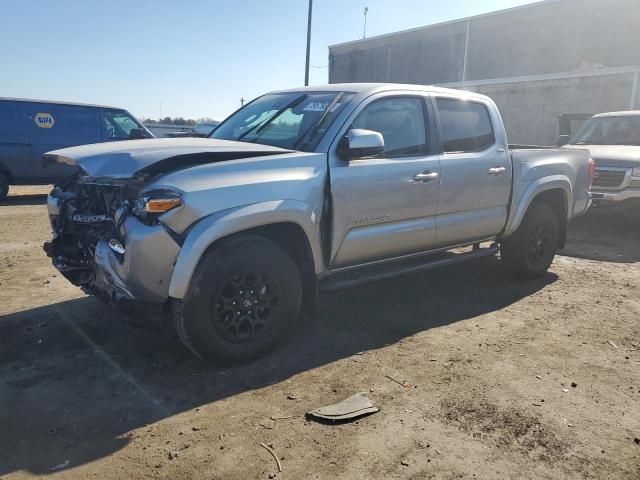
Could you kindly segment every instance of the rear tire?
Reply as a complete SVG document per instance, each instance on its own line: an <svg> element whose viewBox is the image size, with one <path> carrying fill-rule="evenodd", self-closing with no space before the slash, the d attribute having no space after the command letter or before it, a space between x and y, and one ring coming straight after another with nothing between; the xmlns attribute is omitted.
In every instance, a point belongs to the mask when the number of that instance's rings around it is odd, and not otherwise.
<svg viewBox="0 0 640 480"><path fill-rule="evenodd" d="M0 201L4 201L6 198L8 194L9 188L9 179L7 175L1 172L0 173Z"/></svg>
<svg viewBox="0 0 640 480"><path fill-rule="evenodd" d="M172 312L174 327L182 342L198 356L223 363L233 363L249 361L270 351L290 333L299 315L302 295L301 280L299 270L290 255L274 242L260 237L242 236L232 239L208 251L200 261L193 275L185 299L173 301Z"/></svg>
<svg viewBox="0 0 640 480"><path fill-rule="evenodd" d="M552 208L547 203L537 203L529 208L521 224L514 234L501 242L501 257L512 272L523 278L535 278L544 274L549 268L555 256L559 241L559 226L557 217Z"/></svg>

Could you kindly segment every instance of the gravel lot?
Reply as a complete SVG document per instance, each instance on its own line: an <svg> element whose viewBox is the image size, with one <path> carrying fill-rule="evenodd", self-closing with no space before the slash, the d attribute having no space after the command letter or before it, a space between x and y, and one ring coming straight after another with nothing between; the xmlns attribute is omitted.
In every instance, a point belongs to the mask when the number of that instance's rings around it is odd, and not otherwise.
<svg viewBox="0 0 640 480"><path fill-rule="evenodd" d="M208 365L191 356L161 325L131 322L70 285L53 269L40 246L50 236L43 195L47 187L14 189L0 212L0 478L162 478L226 479L303 478L566 479L640 479L640 210L595 209L571 226L569 245L543 279L527 282L515 281L502 271L499 259L488 259L324 296L317 320L301 324L291 343L271 356L244 367L224 368ZM352 423L329 425L304 420L304 412L349 396L364 391L381 411ZM261 442L272 446L282 463L282 473Z"/></svg>

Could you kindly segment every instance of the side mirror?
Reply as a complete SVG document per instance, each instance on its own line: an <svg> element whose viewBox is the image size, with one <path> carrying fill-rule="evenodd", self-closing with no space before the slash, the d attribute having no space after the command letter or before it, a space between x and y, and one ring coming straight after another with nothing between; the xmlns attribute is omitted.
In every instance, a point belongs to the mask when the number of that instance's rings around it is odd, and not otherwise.
<svg viewBox="0 0 640 480"><path fill-rule="evenodd" d="M351 129L342 140L338 148L338 153L340 157L347 161L361 158L370 157L384 152L385 147L384 143L384 139L381 133L375 131L360 129Z"/></svg>
<svg viewBox="0 0 640 480"><path fill-rule="evenodd" d="M568 135L561 135L558 137L557 146L560 147L564 146L568 144L570 140L570 136Z"/></svg>
<svg viewBox="0 0 640 480"><path fill-rule="evenodd" d="M141 139L142 139L146 138L145 131L141 128L134 128L130 130L129 137L130 140Z"/></svg>

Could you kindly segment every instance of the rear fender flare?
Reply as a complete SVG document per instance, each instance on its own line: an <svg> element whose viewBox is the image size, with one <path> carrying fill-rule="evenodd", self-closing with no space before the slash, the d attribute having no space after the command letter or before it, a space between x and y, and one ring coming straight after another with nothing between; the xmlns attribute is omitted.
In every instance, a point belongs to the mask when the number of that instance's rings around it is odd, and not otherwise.
<svg viewBox="0 0 640 480"><path fill-rule="evenodd" d="M309 206L300 201L292 200L283 200L260 203L237 207L216 213L202 219L191 228L177 258L169 288L169 296L176 299L184 299L193 273L202 256L214 242L229 235L254 228L277 223L294 223L301 227L307 237L312 253L315 272L319 273L322 267L322 257L319 226L320 220L320 211L316 212Z"/></svg>
<svg viewBox="0 0 640 480"><path fill-rule="evenodd" d="M557 189L563 190L565 194L567 215L571 216L573 201L573 193L571 181L566 175L553 175L537 179L527 186L518 204L513 206L513 209L502 237L506 237L514 233L518 228L522 222L527 211L538 195L546 191Z"/></svg>

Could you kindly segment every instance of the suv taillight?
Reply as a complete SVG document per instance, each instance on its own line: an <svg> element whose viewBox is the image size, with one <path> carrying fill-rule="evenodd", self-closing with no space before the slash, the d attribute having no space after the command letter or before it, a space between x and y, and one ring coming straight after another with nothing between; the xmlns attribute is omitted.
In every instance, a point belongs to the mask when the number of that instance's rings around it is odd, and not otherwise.
<svg viewBox="0 0 640 480"><path fill-rule="evenodd" d="M592 187L595 174L595 162L593 159L589 159L588 165L589 181L589 190L590 192Z"/></svg>

